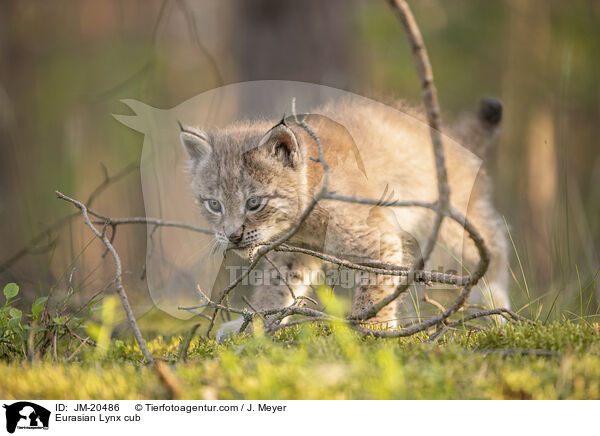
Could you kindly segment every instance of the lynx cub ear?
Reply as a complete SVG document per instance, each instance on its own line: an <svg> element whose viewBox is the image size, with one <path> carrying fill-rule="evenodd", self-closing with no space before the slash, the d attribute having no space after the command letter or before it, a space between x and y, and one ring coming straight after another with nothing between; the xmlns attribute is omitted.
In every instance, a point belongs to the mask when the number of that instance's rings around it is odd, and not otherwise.
<svg viewBox="0 0 600 436"><path fill-rule="evenodd" d="M268 131L259 142L259 148L264 148L270 152L272 156L281 162L285 166L292 168L296 168L300 160L300 155L297 141L295 136L291 129L286 124L284 118L282 121Z"/></svg>
<svg viewBox="0 0 600 436"><path fill-rule="evenodd" d="M180 139L190 158L195 161L204 160L212 151L209 139L206 133L198 129L183 126L182 124L178 122L181 130Z"/></svg>

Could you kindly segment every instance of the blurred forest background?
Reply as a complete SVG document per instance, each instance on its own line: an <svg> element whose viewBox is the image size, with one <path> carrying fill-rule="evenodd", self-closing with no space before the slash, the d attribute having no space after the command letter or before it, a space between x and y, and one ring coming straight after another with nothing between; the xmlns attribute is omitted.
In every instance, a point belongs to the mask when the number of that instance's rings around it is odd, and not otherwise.
<svg viewBox="0 0 600 436"><path fill-rule="evenodd" d="M72 206L55 198L55 188L83 201L109 175L139 162L143 137L114 120L111 113L128 113L120 99L133 98L159 108L170 108L204 91L229 83L265 79L295 80L321 84L376 98L398 97L421 104L419 84L402 28L384 1L366 0L210 0L197 1L171 0L86 0L42 2L2 1L0 9L0 285L12 281L20 284L27 301L47 293L51 287L64 293L72 270L72 286L86 296L110 284L113 273L112 261L101 259L102 247L78 217L47 227L75 211ZM497 96L505 103L504 132L487 165L495 181L495 203L506 219L513 240L511 297L517 310L530 303L544 316L583 315L588 304L596 311L600 300L598 285L600 233L600 61L600 1L514 0L493 1L461 0L422 0L410 2L430 53L445 122L476 108L482 96ZM144 226L120 227L116 245L124 262L126 288L140 314L152 308L142 272L145 259L146 230ZM94 209L112 216L142 216L144 212L139 173L135 168L94 199Z"/></svg>

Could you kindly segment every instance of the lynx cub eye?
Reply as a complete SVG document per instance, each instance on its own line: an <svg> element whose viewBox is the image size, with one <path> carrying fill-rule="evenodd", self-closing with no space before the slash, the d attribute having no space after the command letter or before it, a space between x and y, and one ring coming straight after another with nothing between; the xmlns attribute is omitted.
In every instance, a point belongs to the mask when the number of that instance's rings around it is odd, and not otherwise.
<svg viewBox="0 0 600 436"><path fill-rule="evenodd" d="M264 204L263 200L261 197L253 196L248 199L246 203L246 208L248 211L255 212L259 210Z"/></svg>
<svg viewBox="0 0 600 436"><path fill-rule="evenodd" d="M209 211L213 213L218 214L222 212L222 208L221 203L217 200L213 199L209 199L204 202L205 206Z"/></svg>

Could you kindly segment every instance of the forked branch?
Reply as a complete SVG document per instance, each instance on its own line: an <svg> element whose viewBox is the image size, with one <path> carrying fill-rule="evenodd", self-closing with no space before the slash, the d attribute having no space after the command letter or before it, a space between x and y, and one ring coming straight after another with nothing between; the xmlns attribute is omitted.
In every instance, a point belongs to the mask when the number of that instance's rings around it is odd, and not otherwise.
<svg viewBox="0 0 600 436"><path fill-rule="evenodd" d="M114 260L115 266L115 278L114 280L117 292L121 300L122 305L137 342L144 357L149 363L153 363L154 359L147 348L144 340L138 325L122 283L122 268L120 258L116 250L106 235L104 229L102 232L98 231L89 218L87 207L82 203L65 195L56 190L56 195L60 198L71 203L80 209L85 222L92 231L103 243L110 253Z"/></svg>

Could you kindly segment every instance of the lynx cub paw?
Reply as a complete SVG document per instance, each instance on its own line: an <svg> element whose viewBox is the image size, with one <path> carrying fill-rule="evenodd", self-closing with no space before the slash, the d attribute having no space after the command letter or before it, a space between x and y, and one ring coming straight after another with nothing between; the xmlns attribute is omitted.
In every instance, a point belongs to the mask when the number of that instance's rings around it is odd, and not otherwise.
<svg viewBox="0 0 600 436"><path fill-rule="evenodd" d="M222 324L216 335L216 339L217 343L221 343L231 339L234 335L238 333L244 321L244 317L241 317L235 320ZM246 330L248 331L250 329L250 325Z"/></svg>

